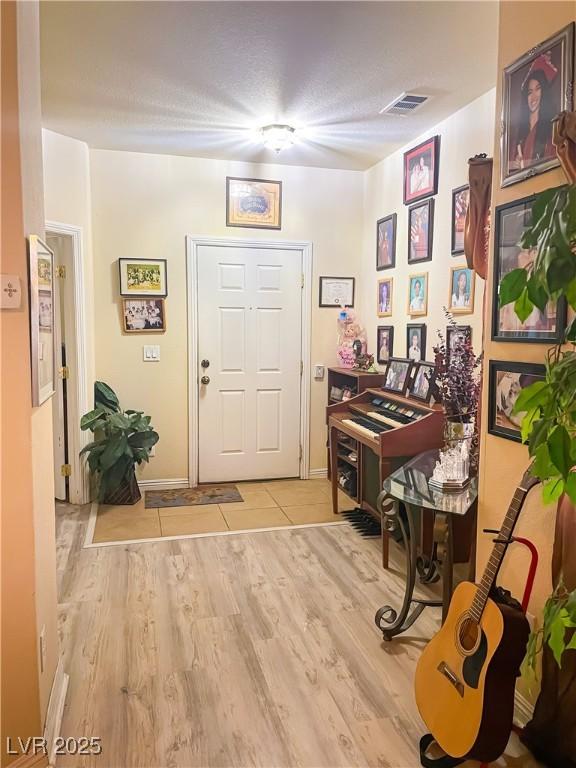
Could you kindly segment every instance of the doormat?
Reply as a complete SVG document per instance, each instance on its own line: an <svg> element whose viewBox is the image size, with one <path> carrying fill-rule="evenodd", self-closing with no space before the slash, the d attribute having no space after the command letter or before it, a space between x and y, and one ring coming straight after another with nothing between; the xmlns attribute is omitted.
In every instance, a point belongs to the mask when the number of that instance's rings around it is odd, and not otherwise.
<svg viewBox="0 0 576 768"><path fill-rule="evenodd" d="M160 508L197 505L220 504L244 501L236 486L230 485L205 485L190 489L149 490L145 492L145 508Z"/></svg>

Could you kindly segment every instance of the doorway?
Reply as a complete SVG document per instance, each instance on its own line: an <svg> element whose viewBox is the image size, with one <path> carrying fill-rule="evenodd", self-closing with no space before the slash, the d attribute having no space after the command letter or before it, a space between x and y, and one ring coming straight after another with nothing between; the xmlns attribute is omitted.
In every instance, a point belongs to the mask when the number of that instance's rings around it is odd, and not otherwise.
<svg viewBox="0 0 576 768"><path fill-rule="evenodd" d="M200 483L302 477L308 476L308 418L311 244L304 243L188 238L190 347L190 484Z"/></svg>
<svg viewBox="0 0 576 768"><path fill-rule="evenodd" d="M53 401L54 469L55 498L60 501L84 505L89 499L89 481L84 461L79 456L80 450L87 441L87 435L80 430L80 418L89 408L85 356L85 322L83 300L83 273L80 228L49 222L46 226L46 242L54 253L54 327L55 349L55 393Z"/></svg>

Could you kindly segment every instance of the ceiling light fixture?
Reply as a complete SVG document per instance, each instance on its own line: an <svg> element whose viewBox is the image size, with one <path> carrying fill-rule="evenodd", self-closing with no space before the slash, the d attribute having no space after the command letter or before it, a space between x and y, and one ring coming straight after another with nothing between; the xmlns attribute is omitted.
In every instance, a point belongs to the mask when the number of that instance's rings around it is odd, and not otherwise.
<svg viewBox="0 0 576 768"><path fill-rule="evenodd" d="M271 124L262 127L260 130L260 135L263 142L266 147L273 150L278 153L283 149L293 145L296 139L296 131L292 126L285 124Z"/></svg>

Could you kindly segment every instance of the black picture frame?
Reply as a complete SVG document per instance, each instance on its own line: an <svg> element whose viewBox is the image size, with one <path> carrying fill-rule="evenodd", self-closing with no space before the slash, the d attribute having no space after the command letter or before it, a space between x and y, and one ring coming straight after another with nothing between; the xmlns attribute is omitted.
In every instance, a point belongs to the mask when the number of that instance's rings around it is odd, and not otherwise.
<svg viewBox="0 0 576 768"><path fill-rule="evenodd" d="M450 365L450 357L452 349L452 338L455 333L463 334L467 336L471 342L472 338L472 326L468 325L448 325L446 328L446 365Z"/></svg>
<svg viewBox="0 0 576 768"><path fill-rule="evenodd" d="M396 259L396 244L397 222L397 214L393 213L378 220L376 226L376 270L381 271L394 268ZM392 229L391 260L390 264L380 264L380 234L385 224L387 224L391 221Z"/></svg>
<svg viewBox="0 0 576 768"><path fill-rule="evenodd" d="M168 294L167 273L167 259L157 259L135 258L122 257L118 259L119 277L119 293L121 297L130 298L166 298ZM161 280L162 287L158 290L150 289L130 289L128 279L128 270L130 266L140 266L142 265L159 265L159 269Z"/></svg>
<svg viewBox="0 0 576 768"><path fill-rule="evenodd" d="M468 183L452 190L451 225L451 253L454 257L464 253L464 232L462 232L462 243L457 242L456 221L456 204L457 198L465 192L468 192L466 204L466 210L464 214L464 218L465 220L469 202L469 196L470 188Z"/></svg>
<svg viewBox="0 0 576 768"><path fill-rule="evenodd" d="M501 186L505 187L560 166L552 140L552 125L554 117L562 111L571 111L574 107L574 76L575 68L574 53L575 23L571 23L532 48L502 70L502 104L501 123L502 127L500 153L501 159ZM525 154L528 146L528 115L532 118L534 113L528 105L523 105L522 100L529 98L529 77L530 73L540 93L537 124L531 142L531 151L536 153L536 159L526 158ZM540 113L543 113L542 130L538 131L540 124Z"/></svg>
<svg viewBox="0 0 576 768"><path fill-rule="evenodd" d="M434 207L434 199L430 198L410 206L408 210L408 264L418 264L432 260L433 252ZM425 234L426 244L426 256L417 258L412 257L413 247L413 217L418 211L423 209L427 210L428 226Z"/></svg>
<svg viewBox="0 0 576 768"><path fill-rule="evenodd" d="M521 442L520 415L516 416L517 424L507 419L520 390L537 380L545 378L545 365L511 361L489 360L488 422L488 433L517 442ZM509 381L505 381L499 374L510 374ZM522 384L521 376L529 377ZM520 384L521 388L514 397L515 391ZM507 426L507 421L514 426Z"/></svg>
<svg viewBox="0 0 576 768"><path fill-rule="evenodd" d="M409 205L418 201L437 194L438 190L439 165L440 143L440 136L436 135L422 142L404 153L403 158L403 199L404 205ZM411 167L412 169L415 161L419 161L421 157L431 160L432 168L428 168L429 182L421 191L411 192L410 187Z"/></svg>
<svg viewBox="0 0 576 768"><path fill-rule="evenodd" d="M355 292L355 277L324 276L319 276L319 308L347 307L354 308ZM352 292L352 303L344 303L340 304L327 302L323 302L323 290L324 282L329 280L351 282Z"/></svg>
<svg viewBox="0 0 576 768"><path fill-rule="evenodd" d="M496 207L494 217L494 250L492 282L493 288L492 299L491 340L501 342L554 344L561 342L566 325L567 307L563 297L557 302L556 309L554 330L522 328L505 330L501 328L503 314L509 317L520 326L520 321L516 318L512 304L499 308L499 284L506 273L523 264L515 260L514 252L508 255L509 269L503 270L504 249L518 250L517 256L523 253L517 244L522 234L520 228L529 226L532 204L536 196L531 195ZM516 211L519 221L508 225L504 218L511 215ZM527 262L532 258L527 256Z"/></svg>
<svg viewBox="0 0 576 768"><path fill-rule="evenodd" d="M382 387L385 391L392 392L403 395L410 382L410 380L413 364L411 360L403 358L391 357L388 362L385 372ZM389 375L395 370L397 371L402 370L401 388L395 384L393 387Z"/></svg>
<svg viewBox="0 0 576 768"><path fill-rule="evenodd" d="M411 382L410 381L409 392L410 397L424 403L430 403L434 389L432 378L433 378L436 364L422 360L415 364ZM428 381L428 387L424 393L421 388L421 378L427 370L430 375L425 377Z"/></svg>
<svg viewBox="0 0 576 768"><path fill-rule="evenodd" d="M406 327L406 357L416 363L417 362L425 360L426 356L426 335L427 329L426 324L409 323ZM415 332L419 334L419 351L420 355L417 359L410 355L412 338Z"/></svg>
<svg viewBox="0 0 576 768"><path fill-rule="evenodd" d="M377 340L376 344L377 360L378 364L387 364L388 360L393 357L394 335L394 326L390 325L383 326L377 326ZM388 355L385 359L379 354L382 346L381 334L387 331L388 337Z"/></svg>

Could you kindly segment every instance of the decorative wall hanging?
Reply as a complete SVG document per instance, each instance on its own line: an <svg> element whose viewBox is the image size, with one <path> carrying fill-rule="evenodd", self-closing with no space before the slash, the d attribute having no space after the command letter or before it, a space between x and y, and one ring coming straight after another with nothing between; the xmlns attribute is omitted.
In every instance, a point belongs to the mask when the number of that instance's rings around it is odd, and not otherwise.
<svg viewBox="0 0 576 768"><path fill-rule="evenodd" d="M491 192L493 160L484 154L479 154L468 160L470 194L464 234L464 250L468 267L475 270L479 277L486 279L489 247Z"/></svg>
<svg viewBox="0 0 576 768"><path fill-rule="evenodd" d="M434 200L430 198L409 208L408 217L408 263L412 264L432 260L433 231Z"/></svg>
<svg viewBox="0 0 576 768"><path fill-rule="evenodd" d="M380 364L385 364L393 356L394 326L389 325L387 326L377 326L377 362Z"/></svg>
<svg viewBox="0 0 576 768"><path fill-rule="evenodd" d="M452 255L457 255L464 252L464 236L466 216L468 209L470 194L470 190L469 185L465 185L452 190L452 209L451 232L451 251Z"/></svg>
<svg viewBox="0 0 576 768"><path fill-rule="evenodd" d="M122 299L123 317L123 328L126 333L137 333L164 332L166 328L165 303L165 299Z"/></svg>
<svg viewBox="0 0 576 768"><path fill-rule="evenodd" d="M377 288L377 313L378 317L387 317L392 315L393 299L393 278L383 278L378 281Z"/></svg>
<svg viewBox="0 0 576 768"><path fill-rule="evenodd" d="M552 139L552 121L561 111L573 109L574 54L574 22L533 48L503 70L502 99L501 185L506 186L560 165Z"/></svg>
<svg viewBox="0 0 576 768"><path fill-rule="evenodd" d="M377 239L376 262L376 268L378 271L395 267L396 235L397 214L394 213L377 221Z"/></svg>
<svg viewBox="0 0 576 768"><path fill-rule="evenodd" d="M148 296L167 297L167 260L137 259L119 258L120 295L128 297L143 297Z"/></svg>
<svg viewBox="0 0 576 768"><path fill-rule="evenodd" d="M335 277L321 276L319 279L319 307L354 307L355 282L355 278L351 277Z"/></svg>
<svg viewBox="0 0 576 768"><path fill-rule="evenodd" d="M54 252L36 235L30 235L28 239L29 259L30 307L31 358L32 380L32 405L38 407L55 393L55 344L54 321Z"/></svg>
<svg viewBox="0 0 576 768"><path fill-rule="evenodd" d="M454 314L465 314L472 313L474 309L475 279L474 271L466 267L451 267L450 274L449 300L448 311Z"/></svg>
<svg viewBox="0 0 576 768"><path fill-rule="evenodd" d="M408 314L412 316L422 316L427 314L428 284L428 273L413 274L409 276L408 301Z"/></svg>
<svg viewBox="0 0 576 768"><path fill-rule="evenodd" d="M513 408L520 393L523 389L539 380L544 380L545 370L545 365L491 360L489 364L489 399L488 432L521 443L521 425L525 412L513 413Z"/></svg>
<svg viewBox="0 0 576 768"><path fill-rule="evenodd" d="M426 353L426 324L408 324L406 330L406 346L407 350L406 357L414 362L417 362L425 359Z"/></svg>
<svg viewBox="0 0 576 768"><path fill-rule="evenodd" d="M281 229L282 199L282 181L231 177L226 177L226 225L230 227L242 227L268 229Z"/></svg>
<svg viewBox="0 0 576 768"><path fill-rule="evenodd" d="M439 156L440 136L435 136L404 153L404 204L407 205L437 193L438 187Z"/></svg>
<svg viewBox="0 0 576 768"><path fill-rule="evenodd" d="M530 226L532 219L532 206L535 196L533 195L498 207L495 212L495 225L492 326L492 339L498 341L519 341L537 343L557 343L561 340L566 322L566 303L562 299L559 303L550 300L543 311L535 306L523 323L516 314L513 302L499 307L499 289L503 278L513 270L525 267L535 259L535 252L523 249L519 244L524 231Z"/></svg>

